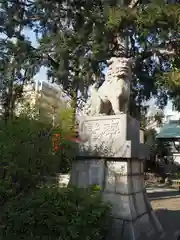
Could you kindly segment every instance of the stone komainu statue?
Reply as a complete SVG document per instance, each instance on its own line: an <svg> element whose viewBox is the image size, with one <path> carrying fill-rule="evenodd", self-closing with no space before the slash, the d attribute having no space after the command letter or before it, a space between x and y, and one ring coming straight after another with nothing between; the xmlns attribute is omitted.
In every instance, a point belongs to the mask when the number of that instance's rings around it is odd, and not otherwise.
<svg viewBox="0 0 180 240"><path fill-rule="evenodd" d="M83 112L86 115L92 116L103 115L117 115L123 113L127 113L128 109L129 100L130 94L130 87L132 75L131 68L132 64L132 60L130 58L126 58L118 57L120 58L112 57L108 62L109 66L105 80L102 85L98 88L96 88L96 83L91 87L90 92L91 95L84 107Z"/></svg>

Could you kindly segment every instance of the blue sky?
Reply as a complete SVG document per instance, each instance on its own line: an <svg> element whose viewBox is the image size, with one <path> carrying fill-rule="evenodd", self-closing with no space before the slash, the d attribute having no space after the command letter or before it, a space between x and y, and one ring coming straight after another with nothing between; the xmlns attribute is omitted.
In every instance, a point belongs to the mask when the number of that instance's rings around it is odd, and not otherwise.
<svg viewBox="0 0 180 240"><path fill-rule="evenodd" d="M32 43L33 46L36 47L38 46L38 42L36 41L36 37L34 32L27 29L25 29L24 32L25 34L29 39ZM46 69L45 68L41 68L39 72L34 78L35 80L40 81L47 81ZM164 113L168 115L171 114L175 114L174 110L173 112L172 109L172 102L169 101L167 105L164 110ZM155 102L155 100L153 99L151 99L148 104L150 105L150 108L154 106Z"/></svg>
<svg viewBox="0 0 180 240"><path fill-rule="evenodd" d="M37 43L36 37L34 32L28 29L26 29L25 28L24 33L32 43L33 47L37 47L38 45L38 41ZM34 78L35 80L40 81L47 81L46 69L42 67L39 72Z"/></svg>

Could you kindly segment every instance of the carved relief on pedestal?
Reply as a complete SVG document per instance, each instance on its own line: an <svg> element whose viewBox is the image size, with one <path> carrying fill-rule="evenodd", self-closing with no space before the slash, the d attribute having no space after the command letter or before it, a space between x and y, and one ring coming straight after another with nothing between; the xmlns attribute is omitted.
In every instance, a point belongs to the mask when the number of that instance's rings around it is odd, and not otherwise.
<svg viewBox="0 0 180 240"><path fill-rule="evenodd" d="M122 133L123 134L121 123L122 122L118 119L103 119L99 122L95 121L84 121L82 126L81 133L80 132L81 138L87 139L85 140L87 141L83 143L83 147L87 147L89 146L94 149L99 153L110 155L114 155L115 152L119 151L121 143L122 142L118 141L119 138Z"/></svg>

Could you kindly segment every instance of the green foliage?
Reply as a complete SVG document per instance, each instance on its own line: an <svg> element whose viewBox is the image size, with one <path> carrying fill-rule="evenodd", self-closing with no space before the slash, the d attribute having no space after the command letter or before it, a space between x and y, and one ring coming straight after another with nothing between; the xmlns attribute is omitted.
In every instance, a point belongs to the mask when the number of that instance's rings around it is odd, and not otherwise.
<svg viewBox="0 0 180 240"><path fill-rule="evenodd" d="M59 130L57 131L56 132L54 128L52 131L52 135L54 135L58 133L60 134L60 137L58 147L59 145L59 150L56 152L54 152L54 157L59 160L58 162L58 166L56 170L62 173L69 173L69 172L71 169L72 164L72 160L75 158L77 149L77 145L74 141L73 143L73 137L72 139L71 135L65 135L65 133L64 132Z"/></svg>
<svg viewBox="0 0 180 240"><path fill-rule="evenodd" d="M179 179L180 179L180 172L176 173L175 174L176 178Z"/></svg>
<svg viewBox="0 0 180 240"><path fill-rule="evenodd" d="M39 120L40 118L38 111L38 106L36 103L35 106L31 106L27 99L23 99L22 97L20 104L19 103L20 109L20 111L18 113L18 117L23 118L35 120Z"/></svg>
<svg viewBox="0 0 180 240"><path fill-rule="evenodd" d="M171 155L172 147L171 142L167 141L164 141L156 140L156 143L154 148L154 152L160 157L169 156Z"/></svg>
<svg viewBox="0 0 180 240"><path fill-rule="evenodd" d="M93 74L101 78L103 66L102 64L106 59L105 57L107 48L106 35L99 32L99 27L105 23L102 17L102 5L101 1L93 1L88 2L84 1L79 2L75 1L70 2L62 1L57 3L59 16L56 22L54 19L56 10L53 6L54 11L49 12L48 9L52 9L49 5L49 3L43 2L36 2L37 6L36 15L41 14L40 22L40 26L35 29L43 35L40 41L40 51L51 56L46 63L49 79L63 85L64 90L71 96L73 100L77 101L79 90L81 93L81 98L85 96L87 97L87 92L89 85L93 83L94 79ZM61 22L67 21L67 25L63 27ZM43 14L41 10L42 6L46 10ZM102 61L98 61L100 57Z"/></svg>
<svg viewBox="0 0 180 240"><path fill-rule="evenodd" d="M168 98L172 99L175 107L180 110L179 81L180 57L179 31L180 33L180 6L177 0L172 4L160 0L146 1L137 1L137 5L133 8L127 7L131 1L124 1L124 6L120 5L120 1L85 0L79 1L75 0L71 1L54 1L54 5L49 1L33 1L28 0L24 2L9 0L8 1L2 0L2 12L0 31L4 33L7 37L7 41L1 41L0 46L5 64L1 64L4 77L8 75L4 80L9 83L8 78L13 78L13 74L23 69L27 73L26 79L34 75L41 65L46 66L48 70L48 76L50 80L61 84L66 92L70 95L73 100L73 108L76 109L79 96L79 92L81 92L80 98L87 98L88 86L95 81L104 80L104 75L101 71L105 68L107 59L115 55L121 56L122 52L117 50L120 50L121 39L128 39L126 55L134 58L135 62L133 70L132 91L130 102L130 112L133 117L143 118L144 110L142 106L144 102L148 100L153 96L157 99L157 104L162 108L167 104ZM26 27L31 28L37 35L39 46L35 50L22 33L22 29ZM18 40L14 43L8 43L12 36ZM176 74L163 74L177 69ZM166 50L174 50L174 54L167 54ZM116 40L119 35L119 42ZM5 57L7 51L8 58ZM9 84L7 88L12 88Z"/></svg>
<svg viewBox="0 0 180 240"><path fill-rule="evenodd" d="M150 128L152 129L146 129L145 132L145 143L149 145L152 149L153 148L156 140L156 134L157 134L155 129L154 129Z"/></svg>
<svg viewBox="0 0 180 240"><path fill-rule="evenodd" d="M165 156L169 156L171 151L171 143L167 141L163 141L156 139L157 133L155 130L156 129L149 129L145 131L145 143L149 145L150 149L150 156L153 158L157 157L155 156L161 157Z"/></svg>
<svg viewBox="0 0 180 240"><path fill-rule="evenodd" d="M73 113L73 109L71 108L65 108L60 111L59 115L56 119L56 126L54 126L51 130L51 135L54 136L57 134L61 135L60 136L58 144L60 150L55 153L56 157L62 160L63 161L59 161L59 168L61 171L61 173L65 173L69 172L71 168L72 160L75 157L77 149L77 145L74 141L75 136L76 138L75 130Z"/></svg>
<svg viewBox="0 0 180 240"><path fill-rule="evenodd" d="M162 82L159 76L163 73L171 70L171 64L174 58L179 59L179 47L178 43L179 25L178 26L180 8L179 4L165 4L161 1L153 1L145 6L146 1L131 10L127 5L119 7L119 1L92 1L80 1L82 2L73 1L63 5L63 1L57 1L58 8L51 11L49 3L43 2L37 4L36 15L38 8L41 15L41 28L35 28L43 34L40 43L43 52L51 53L52 60L48 62L48 67L51 79L62 84L72 97L74 93L77 97L77 90L81 92L81 96L87 96L87 88L92 82L103 78L100 73L105 65L107 60L117 52L121 55L119 50L121 41L117 42L116 37L128 38L129 44L127 51L127 56L135 58L135 65L133 71L132 92L130 106L130 114L141 119L144 111L142 104L153 96L157 99L157 104L162 107L167 104L168 97L173 98L178 91L177 87L172 90ZM160 49L175 49L175 55L170 57L165 53L161 53ZM65 27L60 24L61 20L69 22ZM59 20L55 17L57 10L59 13ZM157 61L153 60L156 53ZM41 9L45 9L43 15ZM54 47L52 52L52 46Z"/></svg>
<svg viewBox="0 0 180 240"><path fill-rule="evenodd" d="M100 193L89 189L81 189L73 187L65 188L60 189L56 188L42 188L32 193L29 197L21 199L8 204L1 213L0 222L0 236L2 240L10 240L12 239L17 240L21 239L36 240L44 239L53 240L87 240L91 239L96 240L103 240L106 233L110 218L110 207L106 204L102 202Z"/></svg>
<svg viewBox="0 0 180 240"><path fill-rule="evenodd" d="M16 196L22 192L26 192L35 187L44 180L44 177L48 177L52 176L61 171L60 166L63 172L67 172L71 165L73 154L73 148L71 142L64 143L64 147L63 154L59 153L54 153L52 147L52 137L51 126L48 126L47 124L36 121L25 119L19 118L19 119L9 122L5 126L4 122L1 122L0 141L0 148L1 154L0 163L1 167L0 172L0 202L1 204L5 202L10 198Z"/></svg>
<svg viewBox="0 0 180 240"><path fill-rule="evenodd" d="M9 1L1 0L0 17L0 76L1 80L0 85L1 97L1 101L3 108L3 114L5 119L13 118L15 106L17 100L22 97L23 89L26 84L31 81L35 74L39 71L41 64L40 59L37 55L37 52L33 49L31 41L26 37L24 33L24 29L32 26L31 21L29 18L28 10L24 1L22 2L10 0Z"/></svg>
<svg viewBox="0 0 180 240"><path fill-rule="evenodd" d="M72 121L74 121L73 114L74 114L73 109L69 107L70 108L65 108L60 111L59 116L59 124L58 126L64 131L66 135L72 135L72 130L74 126L74 122Z"/></svg>

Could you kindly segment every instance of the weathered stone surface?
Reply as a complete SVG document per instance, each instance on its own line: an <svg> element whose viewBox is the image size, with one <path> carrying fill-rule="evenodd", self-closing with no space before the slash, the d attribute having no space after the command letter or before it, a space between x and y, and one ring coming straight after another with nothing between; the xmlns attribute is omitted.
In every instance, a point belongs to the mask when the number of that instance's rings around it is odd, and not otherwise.
<svg viewBox="0 0 180 240"><path fill-rule="evenodd" d="M144 192L144 200L146 205L147 211L151 211L152 209L152 207L147 195L147 192Z"/></svg>
<svg viewBox="0 0 180 240"><path fill-rule="evenodd" d="M120 236L124 235L123 234L124 226L124 220L119 219L115 219L115 217L112 221L112 223L109 229L108 235L107 236L107 240L112 240L110 239L116 240L120 240Z"/></svg>
<svg viewBox="0 0 180 240"><path fill-rule="evenodd" d="M144 190L144 161L147 157L148 152L146 146L142 143L140 143L140 137L139 122L124 114L112 116L88 117L81 122L80 127L80 138L85 141L80 144L80 152L76 160L73 164L72 175L72 183L81 186L86 187L92 184L97 184L101 186L104 200L109 201L112 205L112 210L113 224L107 240L144 240L150 233L157 232L162 232L162 228L155 215L151 210L151 206ZM120 224L119 228L116 224ZM121 233L123 234L121 238Z"/></svg>
<svg viewBox="0 0 180 240"><path fill-rule="evenodd" d="M117 162L111 161L107 161L107 170L115 175L116 174L118 175L119 174L123 176L126 176L128 173L129 175L128 162L124 161L125 162L121 162L115 161Z"/></svg>
<svg viewBox="0 0 180 240"><path fill-rule="evenodd" d="M78 172L77 177L78 175L78 179L77 182L79 187L88 187L86 186L90 185L90 180L91 179L87 178L87 172L85 171L81 172Z"/></svg>
<svg viewBox="0 0 180 240"><path fill-rule="evenodd" d="M87 117L80 125L80 136L85 142L80 144L80 155L88 155L101 156L112 157L131 158L135 158L139 156L139 122L136 120L125 114L119 114L121 115L114 116L92 117Z"/></svg>
<svg viewBox="0 0 180 240"><path fill-rule="evenodd" d="M137 220L134 224L135 233L137 240L139 236L145 235L147 237L149 237L153 232L154 234L154 230L148 214L149 213L145 214L139 218Z"/></svg>
<svg viewBox="0 0 180 240"><path fill-rule="evenodd" d="M128 178L130 177L126 176L117 175L116 177L115 188L115 192L118 194L128 194L132 193L132 187L128 182Z"/></svg>
<svg viewBox="0 0 180 240"><path fill-rule="evenodd" d="M151 219L151 222L153 226L155 231L158 232L163 232L162 226L161 225L158 219L153 210L152 210L149 215Z"/></svg>
<svg viewBox="0 0 180 240"><path fill-rule="evenodd" d="M145 144L141 144L140 142L139 147L139 159L149 159L150 157L149 146Z"/></svg>
<svg viewBox="0 0 180 240"><path fill-rule="evenodd" d="M94 161L90 163L89 172L89 174L90 184L94 184L102 186L104 178L104 161L100 160L102 161ZM86 177L87 179L87 176Z"/></svg>
<svg viewBox="0 0 180 240"><path fill-rule="evenodd" d="M141 160L140 162L139 159L134 159L136 160L131 161L131 169L133 174L142 173L143 173L141 167L142 167L141 163L142 164Z"/></svg>
<svg viewBox="0 0 180 240"><path fill-rule="evenodd" d="M144 173L144 162L146 159L149 159L148 155L147 158L143 161L140 161L140 167L141 165L140 170L141 168L141 173L145 174Z"/></svg>
<svg viewBox="0 0 180 240"><path fill-rule="evenodd" d="M109 62L109 65L107 73L105 77L105 80L101 86L97 89L97 85L96 83L91 87L90 92L91 96L88 100L83 110L84 114L91 116L96 116L100 114L111 115L115 114L117 115L122 112L127 114L128 109L128 105L130 93L130 84L132 76L131 67L132 60L129 58L120 57L118 58L112 57Z"/></svg>
<svg viewBox="0 0 180 240"><path fill-rule="evenodd" d="M104 161L102 160L80 160L75 162L73 162L72 170L71 175L71 182L81 187L87 187L92 184L96 184L102 186L104 178Z"/></svg>
<svg viewBox="0 0 180 240"><path fill-rule="evenodd" d="M136 213L133 202L132 196L116 194L117 193L108 193L104 192L103 195L104 200L112 203L112 213L115 218L119 218L123 220L131 220L135 218L136 217Z"/></svg>
<svg viewBox="0 0 180 240"><path fill-rule="evenodd" d="M128 239L126 240L137 240L138 238L136 236L133 222L131 221L128 222L127 221L124 227L124 231L122 239L124 240Z"/></svg>
<svg viewBox="0 0 180 240"><path fill-rule="evenodd" d="M144 176L142 175L137 176L139 175L135 176L132 176L132 185L133 193L139 192L144 190L145 189L144 182Z"/></svg>
<svg viewBox="0 0 180 240"><path fill-rule="evenodd" d="M114 173L109 171L110 170L106 169L106 173L105 184L105 189L103 189L107 192L111 192L114 193L115 191L115 186L116 178Z"/></svg>
<svg viewBox="0 0 180 240"><path fill-rule="evenodd" d="M136 208L137 214L138 216L148 211L147 210L146 204L144 200L144 193L140 192L142 193L139 193L135 194Z"/></svg>
<svg viewBox="0 0 180 240"><path fill-rule="evenodd" d="M105 191L110 192L114 192L124 194L129 194L139 192L144 190L144 177L142 172L142 175L137 175L140 174L141 166L140 162L137 164L138 168L136 169L134 174L138 174L136 175L132 175L130 174L129 165L131 165L127 162L107 162L106 167L106 176L105 187Z"/></svg>
<svg viewBox="0 0 180 240"><path fill-rule="evenodd" d="M145 140L144 131L143 129L140 129L140 143L144 144L145 141L143 140Z"/></svg>

